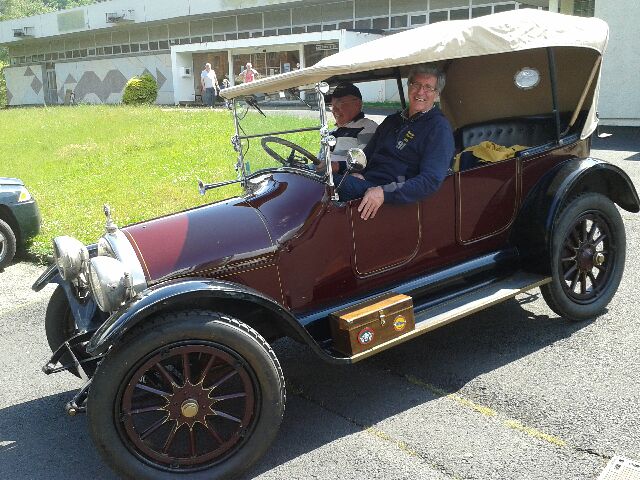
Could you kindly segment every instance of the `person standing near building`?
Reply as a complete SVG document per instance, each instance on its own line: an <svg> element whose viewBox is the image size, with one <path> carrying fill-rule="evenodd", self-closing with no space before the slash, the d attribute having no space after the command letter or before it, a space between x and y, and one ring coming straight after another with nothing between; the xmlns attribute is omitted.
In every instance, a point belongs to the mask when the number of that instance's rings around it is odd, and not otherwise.
<svg viewBox="0 0 640 480"><path fill-rule="evenodd" d="M242 70L244 71L240 73L241 80L242 78L243 83L246 83L251 82L256 79L259 74L255 69L253 69L252 65L249 61L246 65L245 70Z"/></svg>
<svg viewBox="0 0 640 480"><path fill-rule="evenodd" d="M217 89L219 89L217 78L214 70L211 69L211 64L206 62L204 69L201 74L201 85L204 104L210 107L213 107L215 98L217 94Z"/></svg>

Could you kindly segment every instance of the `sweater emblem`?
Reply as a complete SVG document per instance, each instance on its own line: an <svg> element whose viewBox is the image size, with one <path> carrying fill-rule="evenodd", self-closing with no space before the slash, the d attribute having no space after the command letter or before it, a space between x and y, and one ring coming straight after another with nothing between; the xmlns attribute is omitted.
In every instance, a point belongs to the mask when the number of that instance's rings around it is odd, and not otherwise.
<svg viewBox="0 0 640 480"><path fill-rule="evenodd" d="M415 139L415 134L410 130L405 133L405 134L402 139L397 142L396 146L397 150L402 150L414 137Z"/></svg>

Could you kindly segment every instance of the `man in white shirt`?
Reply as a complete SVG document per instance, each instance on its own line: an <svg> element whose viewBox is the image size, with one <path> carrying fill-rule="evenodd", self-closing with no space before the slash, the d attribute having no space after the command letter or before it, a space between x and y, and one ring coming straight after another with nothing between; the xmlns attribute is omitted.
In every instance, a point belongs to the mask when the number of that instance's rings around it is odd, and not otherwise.
<svg viewBox="0 0 640 480"><path fill-rule="evenodd" d="M216 94L216 90L219 89L217 78L215 72L211 68L211 64L206 62L204 69L201 74L201 87L203 95L203 100L205 104L210 107L213 107Z"/></svg>
<svg viewBox="0 0 640 480"><path fill-rule="evenodd" d="M332 171L338 173L344 171L346 164L347 153L350 148L364 148L377 129L377 123L365 117L362 111L362 96L360 90L351 83L340 83L327 99L331 104L332 111L337 127L330 132L336 139L337 143L331 150Z"/></svg>

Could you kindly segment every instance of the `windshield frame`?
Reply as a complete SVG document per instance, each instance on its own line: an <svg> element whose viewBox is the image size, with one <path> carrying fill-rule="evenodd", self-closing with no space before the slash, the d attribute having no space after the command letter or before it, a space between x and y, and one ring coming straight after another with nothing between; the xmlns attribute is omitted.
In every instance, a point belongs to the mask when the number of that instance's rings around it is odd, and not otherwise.
<svg viewBox="0 0 640 480"><path fill-rule="evenodd" d="M330 187L333 200L338 195L335 191L330 159L331 151L331 145L335 143L335 138L329 133L328 120L324 95L321 91L325 89L322 81L315 84L315 91L318 99L319 125L311 127L304 127L290 130L262 132L257 134L246 134L239 123L244 116L242 112L251 107L259 109L250 103L245 106L240 106L239 101L244 97L233 97L232 102L232 111L234 119L234 128L235 132L231 140L233 147L237 154L236 169L240 181L243 187L247 187L247 179L259 172L251 172L250 167L243 148L243 141L249 139L311 131L318 131L320 135L320 157L324 159L324 171L323 180Z"/></svg>

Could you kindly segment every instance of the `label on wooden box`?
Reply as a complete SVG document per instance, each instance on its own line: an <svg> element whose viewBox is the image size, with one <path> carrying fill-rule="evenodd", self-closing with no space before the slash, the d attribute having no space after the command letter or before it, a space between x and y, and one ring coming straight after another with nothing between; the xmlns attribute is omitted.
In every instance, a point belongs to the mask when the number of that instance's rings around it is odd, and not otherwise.
<svg viewBox="0 0 640 480"><path fill-rule="evenodd" d="M367 350L388 341L414 329L415 325L412 300L410 296L391 292L354 306L331 314L331 329L335 349L347 355L353 355Z"/></svg>

